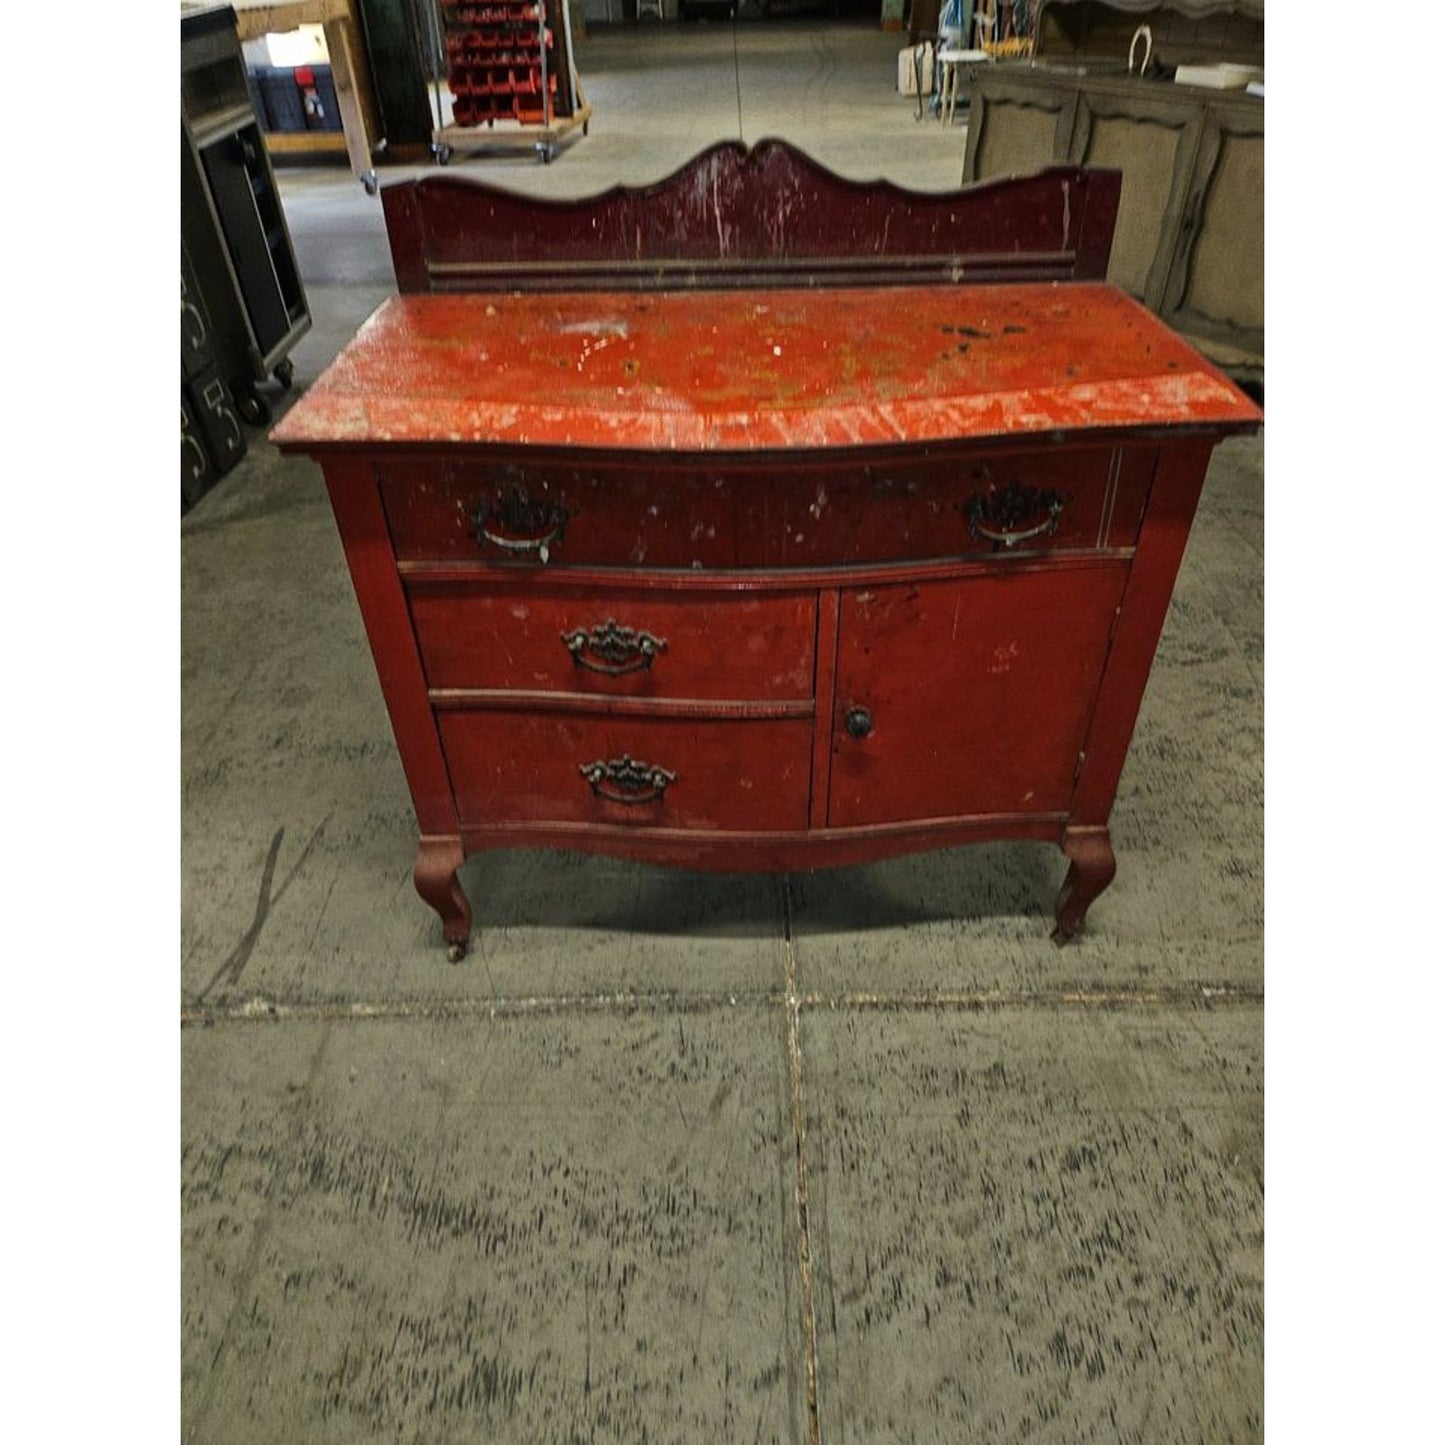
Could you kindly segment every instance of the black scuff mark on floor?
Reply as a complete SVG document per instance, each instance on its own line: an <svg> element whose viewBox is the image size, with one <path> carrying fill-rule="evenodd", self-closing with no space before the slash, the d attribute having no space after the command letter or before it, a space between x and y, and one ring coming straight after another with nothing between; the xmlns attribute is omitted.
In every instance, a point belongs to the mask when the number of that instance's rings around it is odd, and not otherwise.
<svg viewBox="0 0 1445 1445"><path fill-rule="evenodd" d="M329 813L313 832L279 887L272 891L273 880L285 832L284 826L278 828L272 838L263 867L253 919L235 947L195 998L195 1003L204 1003L219 983L232 988L238 983L253 952L272 907L280 900L321 837L330 819Z"/></svg>

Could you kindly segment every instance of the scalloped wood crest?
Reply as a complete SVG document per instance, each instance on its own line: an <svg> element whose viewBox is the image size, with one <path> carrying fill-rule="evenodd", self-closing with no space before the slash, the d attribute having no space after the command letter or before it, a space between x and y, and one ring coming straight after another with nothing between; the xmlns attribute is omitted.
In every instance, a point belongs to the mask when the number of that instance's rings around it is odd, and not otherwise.
<svg viewBox="0 0 1445 1445"><path fill-rule="evenodd" d="M565 200L526 196L491 183L455 176L431 176L383 187L382 198L398 285L402 293L504 290L676 289L775 286L920 284L1104 279L1119 201L1120 172L1064 166L941 192L913 192L886 181L860 182L843 179L782 140L764 140L751 148L732 140L709 147L671 175L649 185L616 187L593 197Z"/></svg>

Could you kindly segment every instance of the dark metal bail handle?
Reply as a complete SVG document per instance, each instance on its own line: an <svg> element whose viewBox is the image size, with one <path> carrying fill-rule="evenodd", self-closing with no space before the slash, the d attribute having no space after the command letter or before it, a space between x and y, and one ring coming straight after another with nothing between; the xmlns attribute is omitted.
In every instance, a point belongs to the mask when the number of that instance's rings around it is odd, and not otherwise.
<svg viewBox="0 0 1445 1445"><path fill-rule="evenodd" d="M650 669L654 658L669 647L666 639L621 625L615 619L609 618L604 622L589 629L578 628L560 635L576 666L601 674L615 677Z"/></svg>
<svg viewBox="0 0 1445 1445"><path fill-rule="evenodd" d="M1011 549L1024 542L1051 535L1056 531L1060 517L1068 499L1056 490L1027 487L1015 481L1001 491L992 490L975 495L959 505L967 520L970 535ZM1020 525L1042 514L1042 519L1031 526Z"/></svg>
<svg viewBox="0 0 1445 1445"><path fill-rule="evenodd" d="M490 503L479 502L473 510L472 518L477 542L488 542L509 552L535 552L544 564L549 560L550 547L564 539L569 513L561 503L543 498L532 499L524 487L514 486Z"/></svg>
<svg viewBox="0 0 1445 1445"><path fill-rule="evenodd" d="M638 761L625 754L619 759L604 761L600 760L579 766L579 771L590 785L595 795L609 801L627 805L643 804L660 800L668 786L677 781L677 774L661 766Z"/></svg>

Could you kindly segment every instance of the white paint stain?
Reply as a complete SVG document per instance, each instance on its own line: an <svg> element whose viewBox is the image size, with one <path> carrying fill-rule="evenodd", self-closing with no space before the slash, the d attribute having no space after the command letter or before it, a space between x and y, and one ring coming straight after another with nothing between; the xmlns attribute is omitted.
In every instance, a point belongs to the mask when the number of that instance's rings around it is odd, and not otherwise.
<svg viewBox="0 0 1445 1445"><path fill-rule="evenodd" d="M727 241L723 225L719 188L719 175L714 171L712 182L712 203L718 237L720 258L725 258L728 252Z"/></svg>
<svg viewBox="0 0 1445 1445"><path fill-rule="evenodd" d="M626 337L629 333L628 323L624 318L608 318L593 319L558 325L557 330L562 334L575 334L599 337Z"/></svg>
<svg viewBox="0 0 1445 1445"><path fill-rule="evenodd" d="M583 371L586 364L593 354L609 346L613 342L608 337L584 343L582 350L576 365L576 369L579 373Z"/></svg>
<svg viewBox="0 0 1445 1445"><path fill-rule="evenodd" d="M1011 669L1012 664L1021 654L1016 640L1003 644L997 645L994 649L994 660L988 667L988 672L993 675L1002 675L1008 673Z"/></svg>

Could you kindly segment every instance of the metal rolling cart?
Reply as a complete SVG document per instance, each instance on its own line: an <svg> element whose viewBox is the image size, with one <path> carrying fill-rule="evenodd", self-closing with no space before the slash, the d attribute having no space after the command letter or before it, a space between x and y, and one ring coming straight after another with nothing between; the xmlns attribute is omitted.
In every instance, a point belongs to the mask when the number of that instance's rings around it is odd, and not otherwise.
<svg viewBox="0 0 1445 1445"><path fill-rule="evenodd" d="M561 139L579 127L586 136L591 114L576 73L567 0L441 0L435 23L444 53L434 68L438 124L433 136L432 153L445 166L454 152L524 147L532 149L545 164L555 158ZM439 77L444 68L453 100L452 124L443 124Z"/></svg>
<svg viewBox="0 0 1445 1445"><path fill-rule="evenodd" d="M218 6L181 13L181 195L182 245L211 324L214 354L242 418L255 426L269 422L270 406L256 391L256 384L272 376L285 388L294 378L289 352L312 323L297 262L247 80L232 7Z"/></svg>

